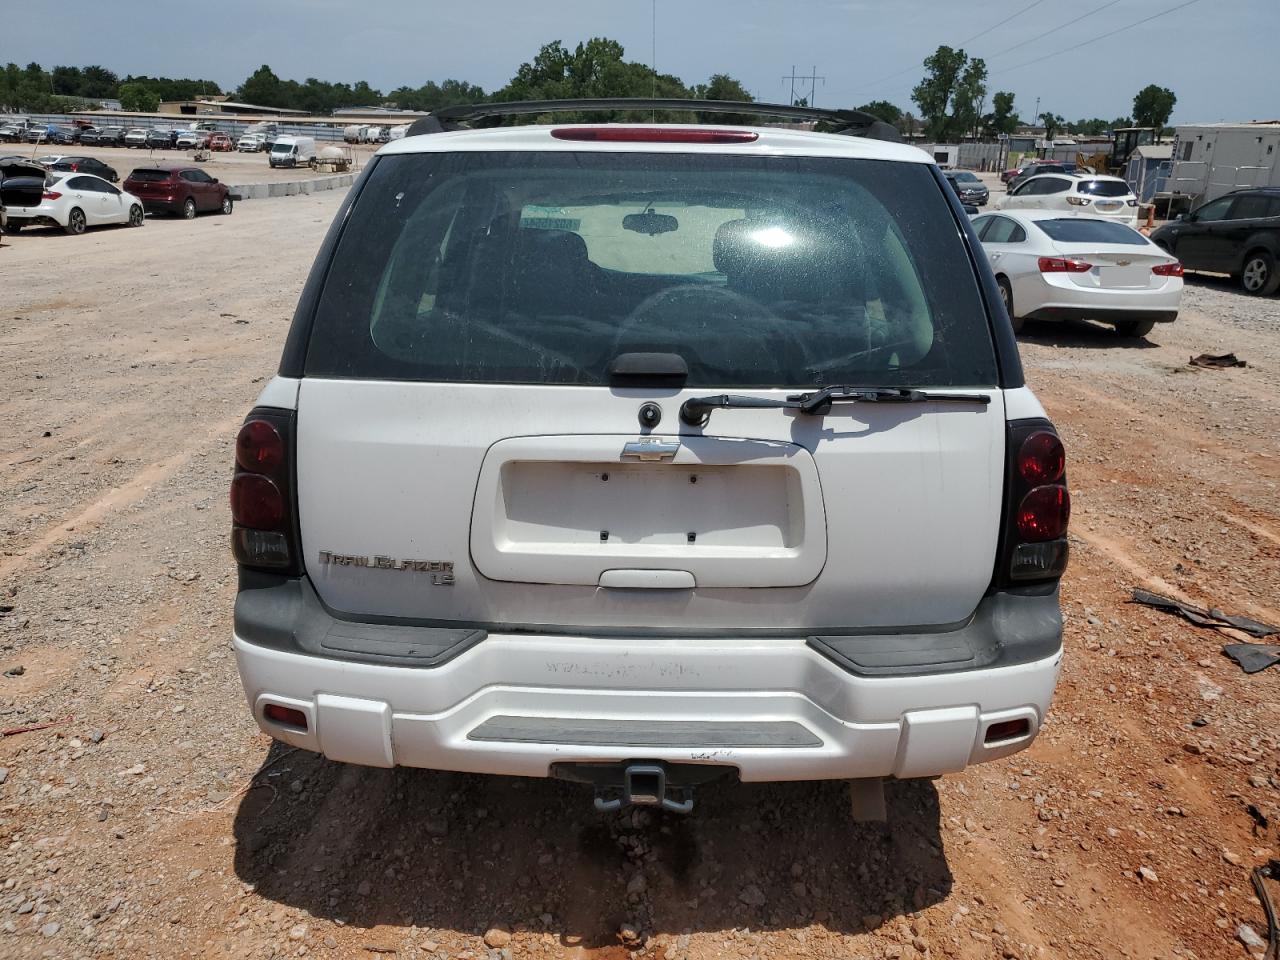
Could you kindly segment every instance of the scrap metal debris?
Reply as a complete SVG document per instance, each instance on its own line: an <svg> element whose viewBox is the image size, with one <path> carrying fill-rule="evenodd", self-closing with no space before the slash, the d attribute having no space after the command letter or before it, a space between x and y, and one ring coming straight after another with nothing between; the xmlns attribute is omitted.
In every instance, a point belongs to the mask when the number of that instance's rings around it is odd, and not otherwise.
<svg viewBox="0 0 1280 960"><path fill-rule="evenodd" d="M73 721L74 717L70 715L61 719L49 722L31 725L0 730L0 737L7 737L19 734L37 731L67 724Z"/></svg>
<svg viewBox="0 0 1280 960"><path fill-rule="evenodd" d="M1247 362L1240 359L1233 353L1218 355L1213 355L1205 353L1190 358L1188 363L1192 366L1214 368L1247 367Z"/></svg>
<svg viewBox="0 0 1280 960"><path fill-rule="evenodd" d="M1258 673L1273 665L1280 663L1280 645L1274 644L1260 644L1243 643L1223 645L1223 653L1232 659L1248 674Z"/></svg>
<svg viewBox="0 0 1280 960"><path fill-rule="evenodd" d="M1207 609L1149 592L1135 587L1131 601L1178 615L1197 626L1221 630L1237 630L1259 638L1280 634L1280 628L1242 616L1228 614L1215 608ZM1221 651L1233 660L1249 675L1280 663L1280 644L1252 643L1225 644Z"/></svg>
<svg viewBox="0 0 1280 960"><path fill-rule="evenodd" d="M1253 886L1264 912L1268 928L1267 947L1262 960L1280 960L1280 922L1277 918L1276 910L1265 884L1265 879L1280 880L1280 860L1272 859L1266 865L1253 869L1251 876Z"/></svg>
<svg viewBox="0 0 1280 960"><path fill-rule="evenodd" d="M1280 633L1280 628L1237 615L1229 615L1218 609L1206 609L1149 592L1138 588L1133 588L1132 602L1138 603L1179 615L1190 622L1198 626L1216 629L1235 629L1260 638Z"/></svg>

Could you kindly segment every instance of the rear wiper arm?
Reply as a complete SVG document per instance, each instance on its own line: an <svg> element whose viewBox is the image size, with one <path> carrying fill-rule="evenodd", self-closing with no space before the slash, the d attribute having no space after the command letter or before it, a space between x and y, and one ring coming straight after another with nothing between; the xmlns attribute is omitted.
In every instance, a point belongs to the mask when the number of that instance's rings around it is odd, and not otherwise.
<svg viewBox="0 0 1280 960"><path fill-rule="evenodd" d="M681 405L680 418L686 424L692 426L705 426L713 409L742 408L762 408L794 409L803 414L821 416L827 414L835 403L877 402L894 403L921 403L926 402L975 404L986 405L992 401L988 394L969 394L935 393L911 388L863 387L835 385L813 392L789 395L786 400L725 394L712 396L690 398Z"/></svg>

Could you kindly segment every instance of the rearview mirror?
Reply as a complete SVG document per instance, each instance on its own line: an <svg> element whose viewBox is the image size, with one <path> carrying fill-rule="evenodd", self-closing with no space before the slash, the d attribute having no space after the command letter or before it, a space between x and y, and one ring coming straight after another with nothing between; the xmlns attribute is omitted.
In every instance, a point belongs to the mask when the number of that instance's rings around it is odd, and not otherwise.
<svg viewBox="0 0 1280 960"><path fill-rule="evenodd" d="M652 211L646 211L638 214L629 214L623 217L623 228L628 231L646 234L652 236L676 231L680 227L677 218L673 216L656 213Z"/></svg>

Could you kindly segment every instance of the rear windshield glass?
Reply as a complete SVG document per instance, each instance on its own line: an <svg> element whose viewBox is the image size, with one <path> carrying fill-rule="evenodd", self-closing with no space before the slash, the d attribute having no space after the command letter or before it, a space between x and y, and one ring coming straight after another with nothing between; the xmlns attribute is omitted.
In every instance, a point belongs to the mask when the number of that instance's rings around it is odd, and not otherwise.
<svg viewBox="0 0 1280 960"><path fill-rule="evenodd" d="M129 179L145 182L158 182L168 180L171 175L170 171L154 169L136 169L130 174Z"/></svg>
<svg viewBox="0 0 1280 960"><path fill-rule="evenodd" d="M1141 235L1132 229L1122 224L1107 221L1079 218L1062 218L1033 221L1037 227L1055 241L1070 243L1092 243L1125 244L1144 246L1148 241Z"/></svg>
<svg viewBox="0 0 1280 960"><path fill-rule="evenodd" d="M950 385L995 384L996 370L988 323L972 267L944 195L926 165L863 160L587 152L398 154L377 160L342 231L317 308L306 363L308 375L469 382L602 384L611 360L627 352L671 352L685 358L691 386L803 386L831 383Z"/></svg>
<svg viewBox="0 0 1280 960"><path fill-rule="evenodd" d="M1079 193L1105 197L1118 197L1127 196L1130 192L1128 185L1122 181L1100 180L1084 180L1079 183L1077 189Z"/></svg>

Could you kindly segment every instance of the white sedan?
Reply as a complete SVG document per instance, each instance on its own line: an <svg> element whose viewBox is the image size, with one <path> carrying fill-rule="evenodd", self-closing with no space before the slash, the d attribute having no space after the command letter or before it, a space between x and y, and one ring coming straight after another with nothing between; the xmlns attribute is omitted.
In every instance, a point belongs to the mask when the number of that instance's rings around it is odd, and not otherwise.
<svg viewBox="0 0 1280 960"><path fill-rule="evenodd" d="M998 210L1021 210L1028 209L1053 210L1065 214L1078 214L1115 220L1134 228L1138 226L1138 200L1125 180L1114 176L1086 174L1048 173L1029 178L1012 191L996 200L992 207Z"/></svg>
<svg viewBox="0 0 1280 960"><path fill-rule="evenodd" d="M87 227L111 224L143 225L145 221L142 200L119 189L103 178L94 175L55 171L48 176L41 201L37 206L8 207L8 229L12 232L27 226L46 225L61 226L68 234L83 234Z"/></svg>
<svg viewBox="0 0 1280 960"><path fill-rule="evenodd" d="M1141 337L1150 333L1156 323L1171 322L1177 318L1183 282L1182 264L1132 228L1111 220L1044 210L1022 210L987 213L971 219L996 279L1016 332L1026 320L1090 319L1113 324L1121 337Z"/></svg>

